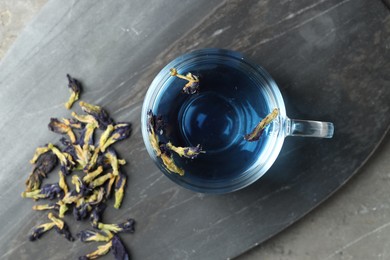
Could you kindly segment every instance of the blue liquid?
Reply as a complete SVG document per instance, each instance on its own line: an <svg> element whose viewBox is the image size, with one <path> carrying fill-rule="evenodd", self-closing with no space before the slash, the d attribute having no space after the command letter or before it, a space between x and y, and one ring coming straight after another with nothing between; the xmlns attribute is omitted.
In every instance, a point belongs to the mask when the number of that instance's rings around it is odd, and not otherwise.
<svg viewBox="0 0 390 260"><path fill-rule="evenodd" d="M248 73L237 67L237 64L222 63L218 64L201 63L181 69L179 73L184 74L190 72L200 77L200 90L198 94L190 95L180 92L187 81L174 77L169 79L159 95L152 109L154 114L162 115L167 124L167 128L163 135L159 137L161 141L166 142L170 141L176 146L195 146L199 143L206 153L200 155L195 159L185 159L174 155L174 161L186 172L181 181L200 185L205 182L224 183L243 177L244 172L255 164L264 147L269 129L265 130L259 141L255 142L248 142L244 139L244 135L251 132L254 127L274 108L268 106L266 90L258 81L254 81Z"/></svg>

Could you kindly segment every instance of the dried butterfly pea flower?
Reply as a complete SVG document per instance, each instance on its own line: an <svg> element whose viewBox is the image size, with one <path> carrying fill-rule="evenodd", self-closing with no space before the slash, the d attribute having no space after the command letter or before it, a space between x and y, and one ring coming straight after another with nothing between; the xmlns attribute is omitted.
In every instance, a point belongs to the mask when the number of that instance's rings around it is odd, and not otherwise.
<svg viewBox="0 0 390 260"><path fill-rule="evenodd" d="M41 190L39 189L29 192L22 192L21 196L24 198L31 198L35 200L43 199L47 198L45 194L41 194Z"/></svg>
<svg viewBox="0 0 390 260"><path fill-rule="evenodd" d="M32 164L36 163L39 157L43 154L51 150L50 149L50 148L46 146L44 147L40 147L36 148L36 150L33 157L30 161L31 165Z"/></svg>
<svg viewBox="0 0 390 260"><path fill-rule="evenodd" d="M65 202L61 200L62 201L58 201L57 203L59 207L58 213L60 218L64 218L65 213L67 212L69 208Z"/></svg>
<svg viewBox="0 0 390 260"><path fill-rule="evenodd" d="M91 158L91 154L93 150L93 147L88 145L81 146L77 144L78 145L73 145L74 150L76 154L76 160L78 164L76 168L78 169L76 170L82 170L86 171L86 167L89 165Z"/></svg>
<svg viewBox="0 0 390 260"><path fill-rule="evenodd" d="M83 129L85 126L86 125L73 118L68 119L66 118L62 118L62 122L71 127L71 128L78 129Z"/></svg>
<svg viewBox="0 0 390 260"><path fill-rule="evenodd" d="M48 146L51 150L57 157L60 162L61 168L60 168L62 172L66 175L69 175L72 169L75 164L75 162L73 162L73 159L71 155L67 153L63 152L62 152L56 147L53 144L49 143Z"/></svg>
<svg viewBox="0 0 390 260"><path fill-rule="evenodd" d="M92 189L103 185L103 184L113 176L115 176L111 173L108 173L104 175L93 180L89 185Z"/></svg>
<svg viewBox="0 0 390 260"><path fill-rule="evenodd" d="M59 183L58 183L60 188L63 190L64 194L68 193L69 189L67 184L66 181L65 177L63 173L64 172L59 171Z"/></svg>
<svg viewBox="0 0 390 260"><path fill-rule="evenodd" d="M110 148L108 148L105 154L105 158L106 157L108 162L111 166L114 175L118 175L119 173L119 163L117 155L114 149Z"/></svg>
<svg viewBox="0 0 390 260"><path fill-rule="evenodd" d="M115 235L114 235L112 239L112 252L115 258L115 260L129 260L130 258L128 254L124 245L120 239L119 236Z"/></svg>
<svg viewBox="0 0 390 260"><path fill-rule="evenodd" d="M80 199L78 204L77 205L73 207L73 214L74 218L78 221L85 219L88 217L89 213L92 209L92 208L85 200L81 199ZM80 202L81 201L83 202Z"/></svg>
<svg viewBox="0 0 390 260"><path fill-rule="evenodd" d="M93 228L98 228L98 223L101 222L103 213L106 208L106 204L102 203L98 203L100 204L95 205L92 210L90 214L90 222Z"/></svg>
<svg viewBox="0 0 390 260"><path fill-rule="evenodd" d="M56 226L56 224L52 222L47 223L43 224L37 226L33 228L33 230L29 237L30 242L31 241L34 241L40 238L42 235Z"/></svg>
<svg viewBox="0 0 390 260"><path fill-rule="evenodd" d="M179 174L180 176L184 176L184 170L176 165L172 157L167 155L168 154L162 153L160 157L161 158L164 165L167 170L171 172Z"/></svg>
<svg viewBox="0 0 390 260"><path fill-rule="evenodd" d="M44 185L41 189L41 194L45 194L46 198L53 199L62 197L64 194L64 193L59 184L60 183L55 183L53 184L48 184Z"/></svg>
<svg viewBox="0 0 390 260"><path fill-rule="evenodd" d="M62 151L71 155L73 161L77 161L78 158L74 144L69 140L63 137L60 140L61 144L65 147L62 150Z"/></svg>
<svg viewBox="0 0 390 260"><path fill-rule="evenodd" d="M161 152L162 153L168 156L169 157L171 157L172 153L172 150L168 148L166 143L160 142L159 143L159 148Z"/></svg>
<svg viewBox="0 0 390 260"><path fill-rule="evenodd" d="M83 181L88 184L89 183L91 182L98 176L103 172L103 167L101 166L99 166L95 171L89 172L83 177Z"/></svg>
<svg viewBox="0 0 390 260"><path fill-rule="evenodd" d="M80 188L82 184L82 182L79 177L80 176L74 175L73 174L71 181L71 182L75 187L76 192L79 193L80 193L81 189Z"/></svg>
<svg viewBox="0 0 390 260"><path fill-rule="evenodd" d="M115 127L113 125L109 125L103 133L100 138L98 147L94 148L93 154L88 163L84 169L86 171L93 169L96 165L105 167L103 168L107 170L107 164L104 160L103 156L106 149L114 142L119 141L119 139L117 140L113 140L113 137L111 137L112 132L117 128L123 127L126 123L124 124L121 123ZM124 139L122 138L122 136L120 140ZM128 137L123 137L126 138ZM123 162L122 160L121 163Z"/></svg>
<svg viewBox="0 0 390 260"><path fill-rule="evenodd" d="M47 174L53 170L57 164L57 157L49 150L45 151L47 152L42 153L37 156L37 159L34 159L35 165L33 170L26 181L26 192L33 191L39 189L43 178L46 178Z"/></svg>
<svg viewBox="0 0 390 260"><path fill-rule="evenodd" d="M155 119L154 121L155 116L153 114L151 110L149 110L148 113L148 123L149 139L152 147L155 152L157 157L160 157L167 171L179 174L181 176L185 175L184 174L184 170L178 166L176 164L174 161L169 149L168 148L165 143L163 143L159 142L159 138L158 137L155 133Z"/></svg>
<svg viewBox="0 0 390 260"><path fill-rule="evenodd" d="M259 140L261 135L263 132L266 126L272 122L278 115L279 114L279 110L280 109L276 108L262 120L260 122L253 130L251 133L245 135L244 138L246 140L250 142Z"/></svg>
<svg viewBox="0 0 390 260"><path fill-rule="evenodd" d="M131 133L131 124L129 123L119 123L114 126L114 130L112 132L109 137L103 145L100 145L100 150L103 152L111 145L117 142L118 141L120 141L129 137Z"/></svg>
<svg viewBox="0 0 390 260"><path fill-rule="evenodd" d="M100 190L95 190L92 195L87 198L82 197L77 201L75 206L73 209L73 214L76 220L79 220L86 219L92 210L93 209L93 205L101 203L104 197L104 189L101 188Z"/></svg>
<svg viewBox="0 0 390 260"><path fill-rule="evenodd" d="M157 157L159 157L161 154L160 146L159 145L159 141L158 137L155 132L155 117L150 109L147 114L148 116L148 123L147 128L149 133L149 137L150 143L152 147L155 152Z"/></svg>
<svg viewBox="0 0 390 260"><path fill-rule="evenodd" d="M55 184L47 184L45 185L40 189L29 192L23 192L22 195L23 198L32 198L36 200L41 199L45 199L47 198L52 200L53 199L58 198L63 196L63 191L60 187L58 183L53 183Z"/></svg>
<svg viewBox="0 0 390 260"><path fill-rule="evenodd" d="M76 137L71 127L68 125L60 121L56 118L52 118L51 117L50 122L48 125L49 130L56 133L66 135L64 134L68 135L72 143L75 143L76 141Z"/></svg>
<svg viewBox="0 0 390 260"><path fill-rule="evenodd" d="M178 69L172 68L170 70L170 74L171 76L175 76L181 79L188 81L182 89L183 93L190 94L194 94L199 92L199 80L198 76L191 74L193 73L188 72L185 76L178 73L177 70Z"/></svg>
<svg viewBox="0 0 390 260"><path fill-rule="evenodd" d="M99 106L94 105L87 103L83 101L80 101L79 105L83 111L92 116L99 122L99 125L100 129L104 130L106 129L108 125L110 125L114 123L112 119L110 118L108 114L104 109Z"/></svg>
<svg viewBox="0 0 390 260"><path fill-rule="evenodd" d="M154 131L150 133L149 134L149 140L152 147L155 152L157 157L159 157L161 154L162 153L160 149L159 140L157 136L154 132Z"/></svg>
<svg viewBox="0 0 390 260"><path fill-rule="evenodd" d="M50 209L57 211L59 211L59 207L60 207L58 204L54 203L51 203L47 204L35 205L31 208L34 210L40 211L45 210L52 210Z"/></svg>
<svg viewBox="0 0 390 260"><path fill-rule="evenodd" d="M87 201L89 205L95 205L101 203L103 200L105 192L105 189L102 187L101 186L99 190L96 189L94 190L92 195L88 197L86 201Z"/></svg>
<svg viewBox="0 0 390 260"><path fill-rule="evenodd" d="M74 241L74 239L69 230L69 228L67 224L62 220L58 218L51 213L50 214L49 212L48 217L54 224L55 222L55 226L54 228L57 232L58 233L63 236L68 240L70 241Z"/></svg>
<svg viewBox="0 0 390 260"><path fill-rule="evenodd" d="M115 197L114 208L120 208L123 198L124 194L124 190L126 183L127 177L125 174L121 173L120 172L116 178L115 187Z"/></svg>
<svg viewBox="0 0 390 260"><path fill-rule="evenodd" d="M90 171L96 167L97 162L99 158L102 154L100 151L100 147L96 147L98 148L94 148L93 152L92 150L91 153L93 155L91 155L89 160L87 164L85 165L84 170L86 172Z"/></svg>
<svg viewBox="0 0 390 260"><path fill-rule="evenodd" d="M72 112L71 115L77 120L82 123L87 124L94 124L99 125L98 121L92 116L90 115L79 115L75 112Z"/></svg>
<svg viewBox="0 0 390 260"><path fill-rule="evenodd" d="M75 190L72 190L65 194L65 196L60 200L64 203L67 204L71 204L76 202L83 196L80 194Z"/></svg>
<svg viewBox="0 0 390 260"><path fill-rule="evenodd" d="M107 231L103 231L87 230L83 230L77 234L77 236L80 240L82 242L89 242L93 241L98 242L107 242L111 240L113 236L113 235L111 232Z"/></svg>
<svg viewBox="0 0 390 260"><path fill-rule="evenodd" d="M148 117L148 129L150 133L150 127L153 127L153 131L158 134L161 135L164 133L166 126L166 124L164 120L163 119L162 115L153 115L152 111L150 109L147 113Z"/></svg>
<svg viewBox="0 0 390 260"><path fill-rule="evenodd" d="M68 87L71 93L71 96L70 96L68 101L65 103L65 107L69 110L72 106L74 102L78 100L82 89L81 84L77 79L73 78L68 74L67 73L68 83Z"/></svg>
<svg viewBox="0 0 390 260"><path fill-rule="evenodd" d="M185 157L190 159L194 159L195 158L201 153L205 153L205 151L202 151L202 150L199 143L196 147L177 147L171 144L173 143L169 142L166 145L168 149L172 150L173 151L179 155L181 157Z"/></svg>
<svg viewBox="0 0 390 260"><path fill-rule="evenodd" d="M94 122L86 124L85 128L83 128L83 129L80 136L78 144L82 147L86 144L91 145L95 144L94 143L94 133L96 128L98 128L98 126L97 122Z"/></svg>
<svg viewBox="0 0 390 260"><path fill-rule="evenodd" d="M65 222L60 219L55 217L53 213L49 212L51 213L48 213L48 218L54 223L61 229L64 228Z"/></svg>
<svg viewBox="0 0 390 260"><path fill-rule="evenodd" d="M126 221L118 224L110 224L98 223L98 229L115 233L126 232L133 233L135 230L134 225L135 227L135 220L131 218L128 218Z"/></svg>
<svg viewBox="0 0 390 260"><path fill-rule="evenodd" d="M57 226L54 227L54 228L57 232L59 234L66 238L67 240L71 241L71 242L75 240L72 235L67 224L65 223L64 227L61 229Z"/></svg>
<svg viewBox="0 0 390 260"><path fill-rule="evenodd" d="M100 256L106 255L110 250L112 246L112 240L107 243L103 245L100 246L99 245L97 250L84 256L79 257L79 260L84 260L95 259L99 257Z"/></svg>
<svg viewBox="0 0 390 260"><path fill-rule="evenodd" d="M107 141L114 129L114 125L108 125L107 127L102 134L99 141L99 147L103 147L104 145Z"/></svg>
<svg viewBox="0 0 390 260"><path fill-rule="evenodd" d="M111 191L115 182L118 177L119 176L117 176L113 174L109 180L104 186L106 197L107 198L109 198L111 195Z"/></svg>

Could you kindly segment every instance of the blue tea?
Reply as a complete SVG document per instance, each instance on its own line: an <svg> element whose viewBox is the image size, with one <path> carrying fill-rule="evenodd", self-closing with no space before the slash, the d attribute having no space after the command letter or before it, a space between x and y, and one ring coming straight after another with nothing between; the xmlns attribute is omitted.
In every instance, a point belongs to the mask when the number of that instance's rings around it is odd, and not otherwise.
<svg viewBox="0 0 390 260"><path fill-rule="evenodd" d="M167 177L177 184L193 191L207 193L228 193L244 188L257 180L267 172L278 156L286 136L299 136L329 138L333 137L334 125L329 122L293 119L287 117L283 98L276 83L264 69L237 52L223 49L200 49L175 58L160 71L151 84L146 94L142 109L141 128L144 141L148 152L154 162ZM202 146L203 153L199 153L198 145ZM195 153L199 155L195 158L189 159L184 156L192 158Z"/></svg>
<svg viewBox="0 0 390 260"><path fill-rule="evenodd" d="M206 182L215 185L221 184L226 186L227 182L235 182L244 176L249 168L254 167L264 146L270 129L267 127L258 141L254 142L249 142L244 139L244 135L250 133L253 129L274 107L269 106L267 90L263 85L267 83L252 78L249 71L239 67L237 63L206 61L199 63L195 62L177 70L182 74L191 73L199 77L199 91L195 94L185 94L182 90L187 81L176 77L168 77L157 96L151 111L156 115L161 115L165 123L165 131L159 137L160 141L165 143L170 142L176 146L186 147L200 144L205 153L201 153L197 158L193 159L182 158L174 154L174 159L177 165L184 169L185 173L182 177L170 176L174 178L181 178L181 182L187 182L193 185L197 183L201 186Z"/></svg>

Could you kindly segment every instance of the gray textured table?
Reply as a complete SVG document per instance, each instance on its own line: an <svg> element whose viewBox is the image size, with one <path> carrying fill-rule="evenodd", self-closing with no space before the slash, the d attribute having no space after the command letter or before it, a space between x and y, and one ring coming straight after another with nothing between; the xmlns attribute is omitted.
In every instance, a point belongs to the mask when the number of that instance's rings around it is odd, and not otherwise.
<svg viewBox="0 0 390 260"><path fill-rule="evenodd" d="M329 1L263 2L232 1L227 3L216 1L202 1L183 3L179 1L151 1L146 4L141 1L121 1L98 3L87 1L72 3L50 1L33 23L26 28L0 66L0 129L2 158L0 219L6 224L0 227L2 259L64 259L73 258L91 251L96 245L87 245L79 242L69 243L58 236L50 234L34 244L27 241L27 234L32 227L46 219L45 214L31 211L32 202L19 199L26 177L31 168L28 162L35 148L48 142L57 142L58 136L47 131L49 117L69 115L62 107L68 95L64 76L67 72L81 79L85 87L83 99L96 102L106 108L116 120L133 121L134 129L131 139L117 146L122 156L128 160L126 171L130 177L123 208L118 211L110 210L106 215L108 221L116 222L129 215L137 220L137 230L134 235L122 236L134 259L221 259L235 256L270 237L294 222L316 206L346 182L361 166L373 151L389 127L390 92L388 87L390 66L389 58L389 13L381 1ZM335 138L331 140L287 139L279 159L266 176L247 189L225 196L206 196L181 189L162 176L148 157L143 145L139 125L140 107L147 88L154 76L169 60L184 52L201 47L219 47L241 51L264 66L278 82L291 117L334 121L336 128ZM66 216L73 233L90 225L76 222Z"/></svg>

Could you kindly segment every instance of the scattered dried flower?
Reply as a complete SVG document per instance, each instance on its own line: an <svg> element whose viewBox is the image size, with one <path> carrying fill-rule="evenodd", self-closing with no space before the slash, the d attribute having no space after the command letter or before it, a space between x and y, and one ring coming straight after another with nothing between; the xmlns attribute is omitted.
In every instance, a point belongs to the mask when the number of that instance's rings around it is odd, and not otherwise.
<svg viewBox="0 0 390 260"><path fill-rule="evenodd" d="M69 99L65 105L66 108L69 109L71 108L74 102L78 100L81 92L81 84L77 79L73 78L68 74L67 73L68 83L68 87L71 93L71 95L69 98Z"/></svg>
<svg viewBox="0 0 390 260"><path fill-rule="evenodd" d="M128 254L124 245L120 239L119 236L115 235L114 235L112 239L112 252L115 258L115 260L129 260L130 258Z"/></svg>
<svg viewBox="0 0 390 260"><path fill-rule="evenodd" d="M126 232L133 233L135 230L134 225L135 227L135 220L131 218L128 218L126 221L118 224L110 224L98 223L98 229L105 231L109 231L115 233Z"/></svg>
<svg viewBox="0 0 390 260"><path fill-rule="evenodd" d="M124 193L124 189L126 184L127 176L122 172L117 175L115 185L115 197L114 208L120 208L123 199ZM115 176L114 174L113 176Z"/></svg>
<svg viewBox="0 0 390 260"><path fill-rule="evenodd" d="M55 133L66 135L68 135L72 143L75 143L76 141L76 137L71 127L68 125L62 122L56 118L52 118L51 117L50 122L48 125L49 130Z"/></svg>
<svg viewBox="0 0 390 260"><path fill-rule="evenodd" d="M112 246L112 240L107 243L103 245L100 246L99 245L97 250L93 252L79 258L79 260L83 260L94 259L98 258L100 256L106 255L110 250Z"/></svg>
<svg viewBox="0 0 390 260"><path fill-rule="evenodd" d="M86 174L83 178L83 181L88 184L89 183L90 183L98 176L103 172L103 167L101 166L99 166L96 170L92 172L88 172L87 175Z"/></svg>
<svg viewBox="0 0 390 260"><path fill-rule="evenodd" d="M52 222L47 223L43 224L37 226L33 228L33 230L29 237L30 242L31 241L34 241L40 238L42 235L56 226L56 224Z"/></svg>
<svg viewBox="0 0 390 260"><path fill-rule="evenodd" d="M86 114L81 116L72 111L72 118L68 119L64 118L60 120L52 117L48 127L53 132L69 136L68 138L62 137L60 141L63 149L52 144L37 148L31 161L35 166L26 183L26 190L21 196L36 199L57 199L56 203L50 203L33 206L33 210L52 210L57 213L58 217L51 212L47 215L52 222L35 227L29 239L34 241L50 229L54 229L70 241L74 240L66 223L62 219L69 210L73 209L73 215L76 220L81 220L89 217L91 225L96 229L102 220L102 215L106 207L105 200L111 195L111 190L115 188L115 196L114 207L119 208L123 199L127 176L120 172L120 166L126 164L125 160L119 158L111 145L130 136L131 130L131 123L115 123L103 108L81 101L80 106ZM96 251L79 259L92 259L105 254L115 245L115 250L114 254L116 258L127 255L119 237L114 237L111 231L107 230L94 231L86 230L78 234L82 242L93 241L104 241L109 243L99 247ZM72 94L65 107L70 108L79 97L81 86L77 80L67 75ZM41 187L42 180L60 161L59 182L52 184L46 184ZM70 175L74 170L81 170L85 172L85 176L81 177L73 174L71 180L76 189L70 191L66 181L66 176ZM133 232L134 220L114 225L122 231ZM105 131L101 135L98 143L95 148L94 136L97 128Z"/></svg>
<svg viewBox="0 0 390 260"><path fill-rule="evenodd" d="M42 148L38 148L41 150L33 157L36 157L36 159L34 158L35 165L33 170L26 181L26 192L34 191L40 188L41 184L43 178L46 178L47 174L51 172L55 167L57 164L57 158L49 148L45 147L47 150Z"/></svg>
<svg viewBox="0 0 390 260"><path fill-rule="evenodd" d="M107 112L102 108L99 106L94 105L87 103L83 101L80 101L79 104L82 110L88 114L94 117L97 122L98 120L100 129L105 130L109 124L110 125L114 123L114 122L109 116Z"/></svg>
<svg viewBox="0 0 390 260"><path fill-rule="evenodd" d="M87 230L83 230L77 234L77 236L80 240L82 242L89 242L93 241L98 242L107 242L111 240L113 236L113 235L111 232L107 231L103 231Z"/></svg>
<svg viewBox="0 0 390 260"><path fill-rule="evenodd" d="M119 123L114 126L114 130L112 132L109 137L103 145L100 145L100 150L103 152L111 145L117 142L118 141L120 141L129 137L131 133L131 124L129 123Z"/></svg>
<svg viewBox="0 0 390 260"><path fill-rule="evenodd" d="M92 210L90 214L90 222L93 228L98 228L98 223L102 221L102 217L103 213L104 212L106 208L106 204L102 203L100 203L96 205L95 206Z"/></svg>

